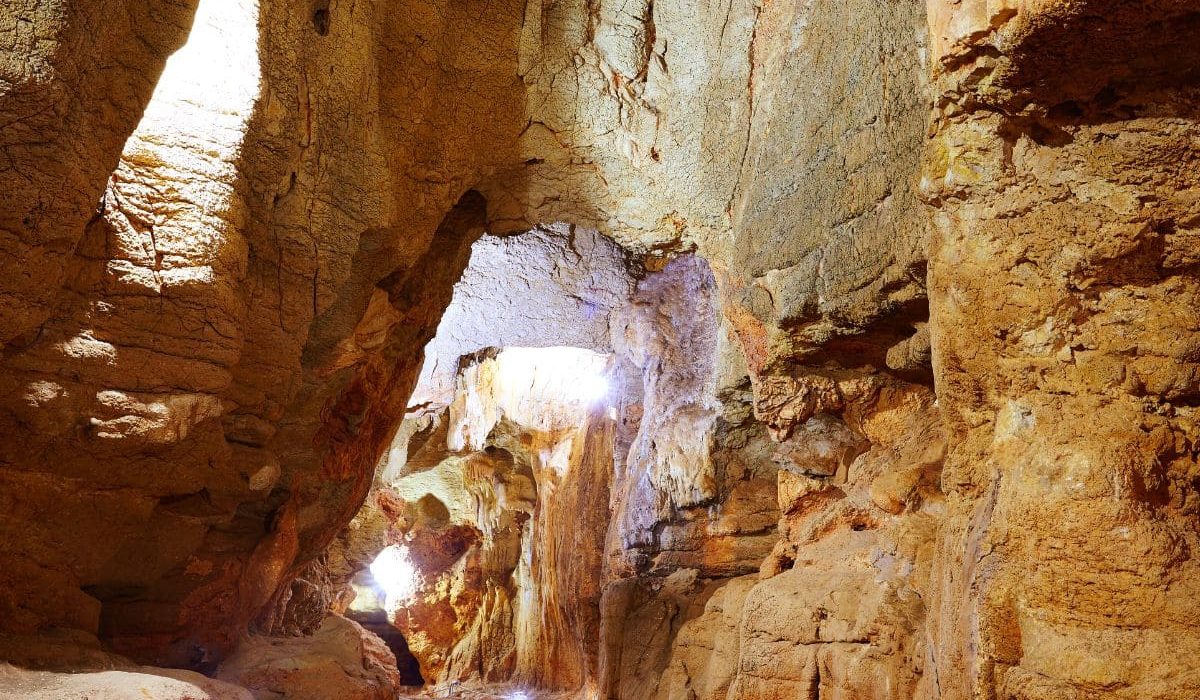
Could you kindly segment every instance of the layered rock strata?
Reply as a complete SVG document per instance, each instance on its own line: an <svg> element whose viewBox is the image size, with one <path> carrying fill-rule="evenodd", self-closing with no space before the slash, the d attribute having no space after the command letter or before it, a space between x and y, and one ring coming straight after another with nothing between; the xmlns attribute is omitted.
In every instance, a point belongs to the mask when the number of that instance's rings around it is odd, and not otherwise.
<svg viewBox="0 0 1200 700"><path fill-rule="evenodd" d="M17 0L0 9L0 344L0 660L100 674L65 678L7 669L1 682L41 693L132 684L160 693L245 693L186 675L165 678L137 663L186 667L234 679L262 697L321 692L387 696L398 684L385 648L341 617L373 556L403 545L424 578L393 617L431 684L527 684L611 698L1190 698L1197 695L1195 403L1193 232L1197 231L1196 2L718 0L429 2ZM605 355L615 400L585 409L499 399L504 350L562 345ZM461 278L474 305L453 302Z"/></svg>
<svg viewBox="0 0 1200 700"><path fill-rule="evenodd" d="M938 555L931 635L942 693L947 697L1062 698L1182 698L1195 694L1195 548L1194 363L1191 312L1197 282L1191 242L1197 224L1195 43L1183 37L1197 25L1196 8L1180 3L1132 7L1117 3L1053 2L931 8L939 92L935 135L927 147L925 193L936 209L931 285L934 366L950 444L943 485L947 493L947 520Z"/></svg>

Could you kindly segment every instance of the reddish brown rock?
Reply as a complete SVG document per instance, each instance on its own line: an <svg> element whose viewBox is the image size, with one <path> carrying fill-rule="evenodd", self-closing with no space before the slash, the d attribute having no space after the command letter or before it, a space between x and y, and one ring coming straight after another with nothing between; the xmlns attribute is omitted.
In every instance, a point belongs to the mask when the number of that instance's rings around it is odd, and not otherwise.
<svg viewBox="0 0 1200 700"><path fill-rule="evenodd" d="M237 652L222 663L216 674L222 680L247 688L256 700L273 700L278 698L313 700L392 700L401 686L394 656L381 640L352 621L336 616L328 616L311 636L293 637L252 637L242 643Z"/></svg>
<svg viewBox="0 0 1200 700"><path fill-rule="evenodd" d="M956 696L990 693L1002 698L1185 698L1197 693L1191 649L1195 648L1195 540L1191 397L1195 384L1191 312L1197 282L1185 241L1196 223L1196 96L1190 76L1197 58L1194 42L1183 38L1195 24L1195 8L1177 2L1125 8L1118 3L1046 2L999 9L990 16L974 5L951 8L932 4L932 26L939 36L937 127L926 156L927 195L936 209L935 247L931 262L932 334L940 399L949 426L949 451L943 483L949 497L931 604L937 621L930 631L942 692Z"/></svg>
<svg viewBox="0 0 1200 700"><path fill-rule="evenodd" d="M112 670L85 672L71 674L23 670L3 663L0 667L0 700L145 700L150 697L156 700L251 700L255 697L246 689L226 682L212 679L191 671L142 667L132 667L127 670Z"/></svg>
<svg viewBox="0 0 1200 700"><path fill-rule="evenodd" d="M262 697L390 697L410 662L434 690L482 694L562 692L609 698L1146 698L1184 700L1198 695L1196 470L1197 134L1200 8L1194 0L891 1L718 0L429 2L14 0L0 11L0 464L0 660L79 675L8 669L0 692L240 693L195 676L135 667L123 658L231 675ZM381 601L367 569L380 552L401 550L416 574L404 601ZM337 612L392 620L397 659ZM537 351L570 345L562 375L540 374Z"/></svg>

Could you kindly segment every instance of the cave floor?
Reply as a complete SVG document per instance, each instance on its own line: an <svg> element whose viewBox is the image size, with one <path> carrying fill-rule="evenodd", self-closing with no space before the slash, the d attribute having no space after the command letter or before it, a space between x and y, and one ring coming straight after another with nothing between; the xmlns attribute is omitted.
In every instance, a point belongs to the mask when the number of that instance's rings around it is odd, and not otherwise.
<svg viewBox="0 0 1200 700"><path fill-rule="evenodd" d="M414 700L450 699L455 700L568 700L579 697L579 694L551 691L544 691L507 687L486 687L460 690L413 691L409 694L401 694L399 698L410 698Z"/></svg>

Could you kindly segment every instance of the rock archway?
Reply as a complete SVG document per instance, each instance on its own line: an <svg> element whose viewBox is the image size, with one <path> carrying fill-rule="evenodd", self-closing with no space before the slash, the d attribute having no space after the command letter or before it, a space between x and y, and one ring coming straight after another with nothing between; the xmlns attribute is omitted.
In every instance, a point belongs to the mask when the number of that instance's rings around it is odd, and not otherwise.
<svg viewBox="0 0 1200 700"><path fill-rule="evenodd" d="M108 692L391 700L404 683L397 656L417 664L424 691L645 700L786 698L1193 699L1198 691L1196 396L1197 67L1196 0L846 0L9 0L0 12L0 476L0 693ZM351 620L354 599L377 615L363 622L397 634L392 648ZM382 579L398 600L367 604Z"/></svg>

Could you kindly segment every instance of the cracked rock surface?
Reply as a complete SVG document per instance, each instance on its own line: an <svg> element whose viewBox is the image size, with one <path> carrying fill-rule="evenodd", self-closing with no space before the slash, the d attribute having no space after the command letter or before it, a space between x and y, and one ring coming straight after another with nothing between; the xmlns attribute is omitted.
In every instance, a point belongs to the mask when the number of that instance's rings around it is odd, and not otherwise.
<svg viewBox="0 0 1200 700"><path fill-rule="evenodd" d="M1198 488L1200 241L1200 4L1193 0L121 0L8 0L0 10L0 656L0 697L391 698L398 693L676 699L1187 700L1200 696ZM417 575L405 605L386 600L368 568L387 547L403 548Z"/></svg>

